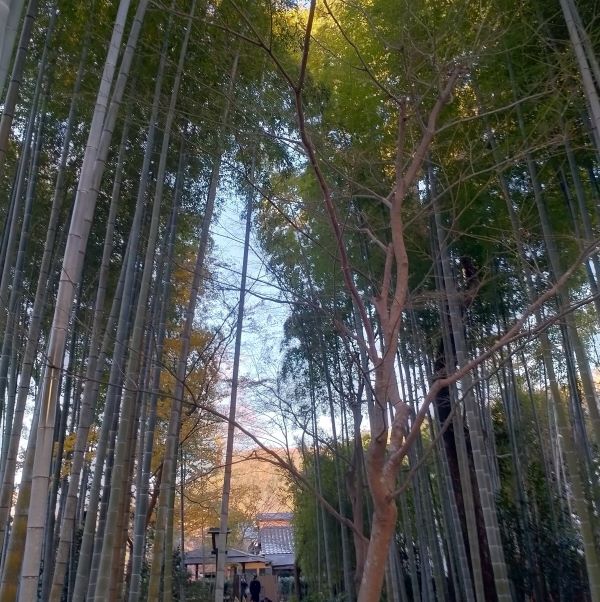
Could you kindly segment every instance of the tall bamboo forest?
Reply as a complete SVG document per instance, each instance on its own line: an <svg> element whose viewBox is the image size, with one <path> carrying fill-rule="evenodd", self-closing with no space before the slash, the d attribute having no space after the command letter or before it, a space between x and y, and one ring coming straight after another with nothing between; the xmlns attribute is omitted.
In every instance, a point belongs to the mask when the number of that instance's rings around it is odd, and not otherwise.
<svg viewBox="0 0 600 602"><path fill-rule="evenodd" d="M281 472L281 485L293 499L297 586L290 600L365 602L600 602L600 2L583 0L0 0L0 598L1 602L230 601L224 582L226 538L236 493L232 467L241 437ZM223 471L211 498L218 527L215 588L196 598L184 585L185 532L197 519L190 505L210 471ZM243 318L256 299L283 307L285 319L273 325L268 314L252 318L281 332L281 343L254 384L244 377ZM215 248L218 219L237 211L244 250L229 257L234 287L224 285ZM277 448L237 409L239 391L258 390L255 410L280 424L290 448ZM262 260L260 279L249 273L249 254Z"/></svg>

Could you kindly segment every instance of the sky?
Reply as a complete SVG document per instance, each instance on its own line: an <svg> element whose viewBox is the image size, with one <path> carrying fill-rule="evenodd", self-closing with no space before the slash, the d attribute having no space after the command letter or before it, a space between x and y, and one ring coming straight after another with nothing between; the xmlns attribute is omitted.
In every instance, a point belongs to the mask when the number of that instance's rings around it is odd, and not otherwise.
<svg viewBox="0 0 600 602"><path fill-rule="evenodd" d="M281 359L281 346L283 339L283 325L289 313L287 304L275 300L279 298L279 290L268 273L259 243L252 232L248 266L247 290L240 362L240 387L238 391L238 419L249 426L265 444L276 445L283 442L283 436L277 424L278 416L272 415L257 398L257 392L265 391L265 387L252 385L252 383L265 383L275 386ZM228 306L238 305L245 227L244 200L229 194L214 222L212 229L214 262L218 268L216 277L220 285L225 285L224 298ZM221 404L222 411L229 407L230 381L233 357L233 339L228 350L226 363L222 367L225 379ZM237 308L231 319L235 320Z"/></svg>

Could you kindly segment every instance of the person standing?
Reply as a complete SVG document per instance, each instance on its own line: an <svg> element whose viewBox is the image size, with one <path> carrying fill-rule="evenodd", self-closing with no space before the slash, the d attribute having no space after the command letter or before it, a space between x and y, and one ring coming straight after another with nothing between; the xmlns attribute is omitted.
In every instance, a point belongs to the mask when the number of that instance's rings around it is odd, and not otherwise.
<svg viewBox="0 0 600 602"><path fill-rule="evenodd" d="M255 575L250 583L249 588L250 592L251 602L259 602L260 598L261 584L258 579L258 575Z"/></svg>
<svg viewBox="0 0 600 602"><path fill-rule="evenodd" d="M240 597L242 602L247 602L248 598L248 584L246 580L246 576L242 575L240 583L240 591L241 595Z"/></svg>

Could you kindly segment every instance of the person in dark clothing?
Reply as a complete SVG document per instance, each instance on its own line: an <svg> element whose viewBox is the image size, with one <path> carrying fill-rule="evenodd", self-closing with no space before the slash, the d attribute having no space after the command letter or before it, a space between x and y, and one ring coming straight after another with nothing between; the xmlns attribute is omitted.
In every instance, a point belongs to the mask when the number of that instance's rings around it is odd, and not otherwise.
<svg viewBox="0 0 600 602"><path fill-rule="evenodd" d="M240 597L243 602L247 602L248 598L248 583L247 583L245 575L244 574L241 578L240 585L240 589L241 595Z"/></svg>
<svg viewBox="0 0 600 602"><path fill-rule="evenodd" d="M259 602L260 598L261 584L256 574L249 585L250 594L252 602Z"/></svg>

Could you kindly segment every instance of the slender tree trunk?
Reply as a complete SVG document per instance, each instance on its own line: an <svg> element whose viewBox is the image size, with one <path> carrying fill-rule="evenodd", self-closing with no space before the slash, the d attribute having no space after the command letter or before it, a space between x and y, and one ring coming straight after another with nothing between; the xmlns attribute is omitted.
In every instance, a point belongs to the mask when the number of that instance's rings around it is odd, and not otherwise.
<svg viewBox="0 0 600 602"><path fill-rule="evenodd" d="M21 156L19 161L15 186L12 191L12 210L7 216L4 235L6 241L1 260L2 264L0 284L0 300L2 307L0 314L0 329L4 329L8 323L8 316L5 309L9 304L9 297L8 292L11 280L15 251L19 240L18 233L18 224L22 206L21 201L26 184L29 167L30 156L34 154L34 136L45 72L48 67L47 62L49 43L51 39L56 15L54 14L51 20L46 34L44 47L39 67L39 71L32 100L30 112L22 145ZM6 372L6 362L1 362L0 367L0 377ZM4 396L4 382L0 379L0 395ZM24 220L27 210L23 206ZM35 175L29 173L30 179Z"/></svg>
<svg viewBox="0 0 600 602"><path fill-rule="evenodd" d="M574 2L571 0L560 0L560 4L570 37L573 50L576 58L583 84L584 93L590 109L592 128L597 152L600 152L600 101L597 86L600 86L600 81L594 82L594 75L592 72L592 68L597 66L596 60L591 45L583 43L583 38L587 37L585 31L577 27L577 23L581 24L581 20ZM590 51L589 55L586 54L586 45L587 45Z"/></svg>
<svg viewBox="0 0 600 602"><path fill-rule="evenodd" d="M441 387L437 394L435 400L436 413L440 427L450 420L443 437L446 464L452 492L452 501L456 510L461 535L458 544L464 551L463 562L469 563L472 574L465 575L463 566L463 585L466 589L468 581L472 581L467 597L474 597L479 602L485 601L488 594L493 597L495 593L489 555L486 549L485 528L478 523L477 504L475 493L476 489L472 472L472 464L469 460L470 451L467 440L467 430L464 423L462 411L456 411L458 403L455 390L449 387ZM456 364L448 304L445 300L440 303L441 331L441 339L437 355L434 361L434 379L444 378ZM434 256L439 256L439 234L434 220L432 220L431 231ZM437 261L434 266L438 289L444 292L444 282L441 264ZM428 178L432 181L434 176L429 168Z"/></svg>
<svg viewBox="0 0 600 602"><path fill-rule="evenodd" d="M27 248L29 240L33 204L36 185L44 122L45 98L44 100L37 126L37 131L31 142L32 150L31 164L29 170L29 177L25 194L22 220L18 246L12 279L12 284L7 302L6 319L4 323L5 328L0 357L0 411L4 408L5 396L11 353L11 344L18 320L18 301L23 283L23 274ZM21 192L20 188L23 182L26 171L23 167L17 188L16 201L20 202ZM2 446L3 452L2 457L3 461L7 451L8 436L3 442ZM35 115L33 111L29 119L33 122ZM24 151L23 158L27 157L29 153ZM11 424L6 418L7 427Z"/></svg>
<svg viewBox="0 0 600 602"><path fill-rule="evenodd" d="M17 343L21 340L18 336L19 328L14 328L11 345L11 356L10 363L11 369L9 374L8 393L4 424L4 429L2 435L2 452L0 460L0 485L3 478L3 472L2 468L6 466L9 440L10 440L12 425L14 417L19 375L19 358L18 351L21 351L21 346ZM2 554L0 552L0 566Z"/></svg>
<svg viewBox="0 0 600 602"><path fill-rule="evenodd" d="M203 219L192 285L181 336L181 347L177 364L175 388L169 424L160 491L159 504L148 594L149 599L158 599L160 588L160 581L165 554L164 543L168 500L171 484L168 477L171 473L167 464L176 461L175 455L178 443L179 424L174 423L180 413L180 408L183 399L191 332L205 261L220 171L221 153L219 148L213 167ZM237 52L232 67L227 97L221 123L225 132L227 126L229 112L233 96L233 88L237 73L239 54Z"/></svg>
<svg viewBox="0 0 600 602"><path fill-rule="evenodd" d="M233 451L238 388L239 370L246 291L246 286L254 196L252 187L247 195L245 234L237 319L232 374L232 378L227 435L220 517L220 528L217 543L217 558L215 596L215 602L223 602L225 576L226 550L226 540L228 527ZM256 172L256 152L254 152L250 169L250 181L253 182Z"/></svg>
<svg viewBox="0 0 600 602"><path fill-rule="evenodd" d="M600 445L600 412L598 408L594 386L589 363L584 347L572 314L568 309L568 304L563 293L559 292L556 297L560 314L565 313L564 323L573 348L579 369L579 374L587 407L589 411L591 425L595 443ZM552 277L555 282L562 276L563 272L545 201L541 184L538 177L538 171L531 153L525 153L525 157L533 192L535 202L539 217L544 241L551 269ZM526 136L524 120L521 107L517 105L516 110L519 129L524 140ZM514 82L511 65L509 63L510 80ZM512 93L516 95L516 88Z"/></svg>
<svg viewBox="0 0 600 602"><path fill-rule="evenodd" d="M165 126L157 176L157 184L147 245L139 297L130 345L130 353L127 368L127 378L133 390L125 390L115 452L115 466L113 471L107 521L108 528L104 535L97 585L95 595L98 602L102 602L102 597L110 585L109 581L116 534L113 528L117 523L119 514L125 493L123 487L128 478L125 472L125 464L129 455L128 444L135 405L135 389L139 377L140 355L146 312L146 304L152 276L155 251L158 232L161 205L170 135L175 114L175 109L191 28L191 21L195 8L194 0L188 25L182 46Z"/></svg>
<svg viewBox="0 0 600 602"><path fill-rule="evenodd" d="M333 460L334 464L337 499L337 508L340 515L345 516L342 499L341 470L338 452L340 448L339 446L333 401L333 390L328 360L325 348L325 344L323 333L319 331L318 336L318 345L320 349L323 365L322 367L326 385L327 395L329 406L332 435L332 439L335 452ZM346 529L346 525L340 522L339 525L341 541L342 555L342 563L344 583L344 590L348 599L352 601L355 597L351 576L350 561L350 553L348 545L348 537ZM313 294L312 285L309 280L309 285L311 289L311 295Z"/></svg>
<svg viewBox="0 0 600 602"><path fill-rule="evenodd" d="M67 162L78 97L80 89L89 40L89 36L86 36L74 87L73 95L67 120L57 175L43 254L41 260L35 297L23 356L13 424L6 454L6 461L2 467L2 486L0 492L0 550L3 550L9 511L13 491L18 450L22 427L26 401L28 396L35 355L41 330L42 315L48 293L50 272L58 222L65 192L65 179Z"/></svg>
<svg viewBox="0 0 600 602"><path fill-rule="evenodd" d="M174 508L176 475L174 473L169 480L173 483L169 493L170 498L168 504L166 521L165 542L164 583L163 587L162 600L169 602L173 600L174 589L173 584L173 564L174 542ZM175 461L172 466L173 470L177 470L177 464Z"/></svg>
<svg viewBox="0 0 600 602"><path fill-rule="evenodd" d="M467 374L462 381L464 403L468 422L472 453L488 545L493 569L498 601L511 600L511 595L499 528L492 486L484 463L485 447L479 417L476 410L474 396L472 390L473 385L471 376ZM456 352L456 359L459 366L464 365L468 359L462 323L460 318L461 312L457 302L457 295L450 266L450 261L440 214L434 203L434 217L438 235L438 240L444 287L446 292L452 333ZM431 198L436 198L434 192Z"/></svg>
<svg viewBox="0 0 600 602"><path fill-rule="evenodd" d="M551 342L546 331L542 330L540 334L540 344L554 410L564 458L568 470L571 487L571 494L580 522L579 528L585 553L585 561L592 600L596 601L600 599L600 561L595 547L593 520L586 502L581 470L577 452L574 445L573 436L562 400L553 362ZM520 233L521 229L505 179L502 173L498 171L499 185L507 207L515 240L525 275L525 282L529 303L534 300L534 290L528 262ZM536 178L531 177L538 208L542 208L541 216L546 216L540 197L540 188ZM558 260L552 251L552 241L549 253L552 264ZM542 324L542 318L539 311L535 314L537 324ZM495 149L495 139L491 136L492 148ZM544 219L541 226L548 228L548 224ZM530 175L534 166L530 163ZM557 475L561 471L560 466Z"/></svg>
<svg viewBox="0 0 600 602"><path fill-rule="evenodd" d="M0 0L0 99L3 99L3 94L16 39L19 24L23 10L24 4L24 0Z"/></svg>
<svg viewBox="0 0 600 602"><path fill-rule="evenodd" d="M107 518L115 456L116 441L120 411L122 392L117 390L114 401L115 405L110 422L111 424L107 439L106 460L101 499L97 499L97 512L98 518L96 530L92 535L93 541L93 552L87 587L87 599L93 600L95 595L99 572L104 537L107 526ZM119 388L123 386L124 379L122 375L117 384ZM134 313L135 301L130 308L131 314ZM113 525L112 529L117 532L117 525ZM108 598L108 590L103 593ZM128 322L128 330L132 324Z"/></svg>
<svg viewBox="0 0 600 602"><path fill-rule="evenodd" d="M164 245L158 265L155 288L157 292L152 298L149 310L150 318L146 331L144 359L140 383L141 389L138 395L139 412L138 427L135 435L139 441L139 445L134 445L136 459L135 473L132 477L132 484L135 491L135 504L132 514L132 535L130 540L127 536L123 544L123 555L129 546L129 552L126 565L124 593L129 596L131 589L134 547L136 535L134 531L138 513L138 509L144 488L149 486L149 473L144 473L143 466L143 460L147 430L146 426L151 403L149 399L148 391L151 391L153 369L156 362L153 351L154 346L156 342L157 318L163 298L159 291L163 282L164 256ZM170 231L167 231L167 238L170 238Z"/></svg>
<svg viewBox="0 0 600 602"><path fill-rule="evenodd" d="M515 495L518 509L517 518L522 542L521 542L523 558L530 584L531 591L535 594L535 599L545 599L537 568L536 552L532 538L530 504L524 472L527 466L527 445L520 435L519 426L523 420L519 408L517 387L514 381L515 370L512 359L512 350L509 344L506 349L506 354L500 352L499 356L500 366L494 366L498 379L499 388L505 411L509 442L515 482Z"/></svg>
<svg viewBox="0 0 600 602"><path fill-rule="evenodd" d="M107 223L94 310L94 314L85 379L85 388L81 406L76 438L73 449L73 457L65 510L62 519L53 575L50 601L59 602L62 594L65 576L67 571L73 538L81 472L84 464L89 432L93 418L96 398L93 392L97 385L98 367L105 302L110 263L113 247L114 228L120 201L122 170L129 128L129 117L124 124L114 177L112 194Z"/></svg>
<svg viewBox="0 0 600 602"><path fill-rule="evenodd" d="M79 587L83 588L86 582L88 599L93 599L96 586L100 561L106 526L108 504L111 491L113 469L115 457L115 448L122 400L126 387L135 390L137 385L126 382L126 365L129 349L128 344L136 308L141 277L138 266L138 248L144 212L143 193L135 212L128 243L126 260L122 268L123 284L123 302L113 306L118 312L117 336L110 342L114 344L105 409L100 438L96 452L96 461L97 469L94 474L80 556L80 566L85 555L85 562ZM102 496L99 495L102 481ZM117 528L113 523L112 528Z"/></svg>
<svg viewBox="0 0 600 602"><path fill-rule="evenodd" d="M580 173L571 145L567 139L565 142L565 149L575 189L579 215L584 231L584 239L587 246L591 245L595 239L593 229L590 212L587 206L586 196L581 178ZM600 277L600 260L597 253L593 253L591 259L594 270L592 277L596 283L596 288L598 285L598 280ZM600 314L600 309L596 311Z"/></svg>
<svg viewBox="0 0 600 602"><path fill-rule="evenodd" d="M113 422L118 412L127 341L130 328L130 318L133 308L135 289L135 262L137 258L137 247L139 239L139 224L143 210L141 206L137 206L133 221L116 293L114 297L107 327L105 333L94 382L98 383L109 347L114 341L114 346L107 389L103 418L95 455L95 467L89 494L89 499L78 562L76 579L73 594L74 601L80 602L85 598L91 573L91 568L97 517L104 466L108 451ZM98 386L84 389L84 395L88 394L92 395L91 405L95 406L99 391ZM113 322L117 322L116 333L113 340Z"/></svg>
<svg viewBox="0 0 600 602"><path fill-rule="evenodd" d="M18 46L13 65L12 73L7 92L4 102L2 115L0 119L0 177L2 177L5 164L9 136L19 95L20 86L22 81L25 61L31 38L34 22L37 14L38 4L38 0L29 0L20 35ZM4 45L4 40L0 40Z"/></svg>
<svg viewBox="0 0 600 602"><path fill-rule="evenodd" d="M96 169L101 132L105 132L107 148L113 128L104 129L105 104L113 77L115 63L118 53L124 25L130 0L121 0L93 118L84 159L64 256L60 282L47 352L47 364L40 399L40 422L36 433L30 436L36 437L35 452L27 533L19 595L20 602L30 602L36 595L47 503L47 491L54 419L58 392L57 387L62 366L66 337L76 288L81 276L86 245L92 221L99 182L103 169L104 161ZM123 81L120 89L116 88L113 97L119 106L125 82ZM141 23L134 21L131 31L138 30ZM123 58L122 68L126 64L127 52Z"/></svg>
<svg viewBox="0 0 600 602"><path fill-rule="evenodd" d="M185 563L185 515L184 511L185 479L185 459L183 446L180 446L180 517L180 562L179 573L180 577L179 588L179 598L180 602L185 602L185 586L187 574L187 569Z"/></svg>
<svg viewBox="0 0 600 602"><path fill-rule="evenodd" d="M129 428L129 439L127 445L127 455L123 471L125 478L123 486L123 494L121 500L121 507L114 530L116 535L116 544L112 556L112 564L110 568L110 587L108 591L104 591L103 598L113 602L123 599L124 591L125 565L125 558L128 539L128 528L130 513L131 491L133 467L136 448L136 434L138 429L139 411L142 392L145 382L143 370L138 385L138 392L131 422Z"/></svg>
<svg viewBox="0 0 600 602"><path fill-rule="evenodd" d="M0 587L0 601L5 602L14 602L17 598L17 593L20 582L20 578L27 527L28 508L31 490L31 477L35 450L33 437L28 442L22 473L17 501L14 512L14 518L2 571L2 581ZM31 429L37 428L39 421L39 404L36 403Z"/></svg>
<svg viewBox="0 0 600 602"><path fill-rule="evenodd" d="M64 380L63 406L58 413L57 420L58 425L53 463L52 475L48 508L47 524L43 551L42 578L41 596L43 600L47 600L54 568L56 509L57 496L59 492L59 488L64 479L60 478L63 467L64 445L66 434L70 400L75 396L73 380L73 375L76 370L76 350L77 338L80 333L75 326L72 330L68 353L69 361L66 376ZM61 506L58 519L64 518L64 496L61 495ZM76 315L78 315L81 304L81 287L80 285L78 296Z"/></svg>
<svg viewBox="0 0 600 602"><path fill-rule="evenodd" d="M373 398L371 384L365 377L369 372L369 363L366 351L366 344L360 315L355 303L353 303L353 315L354 327L359 342L360 370L363 376L359 381L359 388L355 403L351 404L353 416L354 448L352 467L349 477L348 485L353 508L353 520L355 527L353 534L356 562L355 585L357 591L359 589L366 559L367 547L366 542L362 539L365 504L363 489L364 487L365 461L362 436L360 428L362 420L362 393L364 389L368 412L371 413L373 408Z"/></svg>
<svg viewBox="0 0 600 602"><path fill-rule="evenodd" d="M319 432L316 411L316 390L314 374L314 368L310 368L310 374L311 399L313 438L313 452L315 468L315 487L317 492L321 497L325 496L323 486L323 482L321 466L321 450L319 440ZM319 523L323 544L323 551L325 570L326 596L331 597L334 591L333 582L333 556L329 530L326 514L321 504L317 504L317 522Z"/></svg>
<svg viewBox="0 0 600 602"><path fill-rule="evenodd" d="M131 577L129 595L129 602L136 602L140 599L141 591L142 566L144 557L146 534L146 518L148 507L149 483L151 467L160 383L160 377L162 365L161 360L164 346L166 313L170 296L169 292L175 239L176 225L181 190L183 183L183 143L181 144L178 177L169 228L169 234L167 250L163 266L164 271L162 291L162 297L159 302L159 316L157 322L155 360L152 367L151 386L151 393L149 403L148 420L143 443L143 452L139 470L140 474L137 492L134 525L134 539L133 544Z"/></svg>

